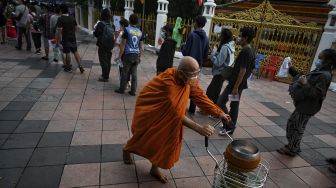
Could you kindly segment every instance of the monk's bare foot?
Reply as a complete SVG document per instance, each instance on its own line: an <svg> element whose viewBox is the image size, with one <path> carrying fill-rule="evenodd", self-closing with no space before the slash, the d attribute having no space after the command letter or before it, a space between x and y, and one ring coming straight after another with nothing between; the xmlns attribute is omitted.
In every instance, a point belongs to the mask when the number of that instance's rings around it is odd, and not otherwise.
<svg viewBox="0 0 336 188"><path fill-rule="evenodd" d="M165 184L166 182L167 184L168 180L167 176L166 176L162 174L161 173L159 170L159 168L155 166L152 166L151 171L150 169L150 174L154 177L156 178L160 181Z"/></svg>
<svg viewBox="0 0 336 188"><path fill-rule="evenodd" d="M130 152L129 152L125 150L123 150L123 160L125 164L134 164L134 162L132 158L131 159L131 155Z"/></svg>

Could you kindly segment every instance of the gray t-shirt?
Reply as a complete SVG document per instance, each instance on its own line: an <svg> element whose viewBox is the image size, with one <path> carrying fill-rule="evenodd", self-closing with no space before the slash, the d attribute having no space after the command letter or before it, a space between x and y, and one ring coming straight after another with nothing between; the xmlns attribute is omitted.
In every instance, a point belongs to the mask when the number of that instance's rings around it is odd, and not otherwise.
<svg viewBox="0 0 336 188"><path fill-rule="evenodd" d="M18 5L17 7L16 5L15 11L15 15L16 17L20 15L22 12L23 14L20 20L17 21L16 24L17 27L27 27L27 24L29 11L28 7L27 7L24 5Z"/></svg>
<svg viewBox="0 0 336 188"><path fill-rule="evenodd" d="M58 19L60 16L61 15L55 15L57 14L53 15L52 15L50 19L50 33L52 37L54 37L56 33L56 26Z"/></svg>

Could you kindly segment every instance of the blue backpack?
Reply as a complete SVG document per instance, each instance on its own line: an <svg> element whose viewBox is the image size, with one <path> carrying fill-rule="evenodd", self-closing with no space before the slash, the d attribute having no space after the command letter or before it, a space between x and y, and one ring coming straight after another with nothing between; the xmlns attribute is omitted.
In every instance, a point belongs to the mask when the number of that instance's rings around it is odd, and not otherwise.
<svg viewBox="0 0 336 188"><path fill-rule="evenodd" d="M115 30L113 26L109 23L104 22L105 26L103 30L103 32L101 40L102 47L107 48L105 49L112 50L114 48L115 38Z"/></svg>

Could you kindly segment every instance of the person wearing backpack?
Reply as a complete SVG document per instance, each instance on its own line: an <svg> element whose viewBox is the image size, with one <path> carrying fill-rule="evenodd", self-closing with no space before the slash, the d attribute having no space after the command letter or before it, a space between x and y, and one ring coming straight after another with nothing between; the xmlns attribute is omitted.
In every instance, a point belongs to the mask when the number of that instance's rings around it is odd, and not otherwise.
<svg viewBox="0 0 336 188"><path fill-rule="evenodd" d="M299 73L295 68L290 65L289 74L293 76L293 81L289 87L289 93L293 101L295 108L294 112L291 115L287 122L286 135L288 142L288 144L281 148L276 150L281 154L287 155L292 157L297 155L301 151L300 146L301 141L307 124L310 118L320 111L321 108L332 80L332 70L336 69L336 51L333 49L325 49L319 54L317 62L315 62L316 68L308 74L306 75Z"/></svg>
<svg viewBox="0 0 336 188"><path fill-rule="evenodd" d="M97 39L98 53L99 60L102 70L102 74L99 78L98 80L104 82L108 82L111 66L112 50L114 46L114 29L111 24L111 13L109 9L106 8L102 10L100 17L100 21L97 25L93 34Z"/></svg>
<svg viewBox="0 0 336 188"><path fill-rule="evenodd" d="M122 71L122 75L119 89L116 89L114 92L122 94L125 92L129 73L131 76L131 91L128 92L130 95L135 96L137 87L137 67L140 62L141 53L143 44L142 39L142 32L137 26L139 19L135 14L132 14L129 19L130 26L126 27L123 33L122 38L122 43L121 41L119 56L114 60L119 61L122 57L123 66Z"/></svg>
<svg viewBox="0 0 336 188"><path fill-rule="evenodd" d="M216 103L220 93L222 89L223 84L225 80L228 80L231 75L234 64L235 42L233 41L233 37L232 32L228 29L224 28L221 32L220 37L220 44L218 48L211 56L211 60L213 64L212 72L213 76L212 80L209 85L206 91L207 96L215 103Z"/></svg>

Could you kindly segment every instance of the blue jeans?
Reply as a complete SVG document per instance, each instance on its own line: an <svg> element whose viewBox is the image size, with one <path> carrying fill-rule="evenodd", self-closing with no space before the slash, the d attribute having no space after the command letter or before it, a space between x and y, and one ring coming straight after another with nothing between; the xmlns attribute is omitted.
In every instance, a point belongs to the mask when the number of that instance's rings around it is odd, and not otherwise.
<svg viewBox="0 0 336 188"><path fill-rule="evenodd" d="M229 112L225 104L229 101L228 97L230 93L231 95L234 86L230 83L228 84L220 96L217 101L217 105L227 114L229 114L232 120L234 128L236 127L236 125L238 117L239 109L239 105L240 101L231 101L230 104L230 110ZM241 98L242 91L243 90L238 90L239 95Z"/></svg>

